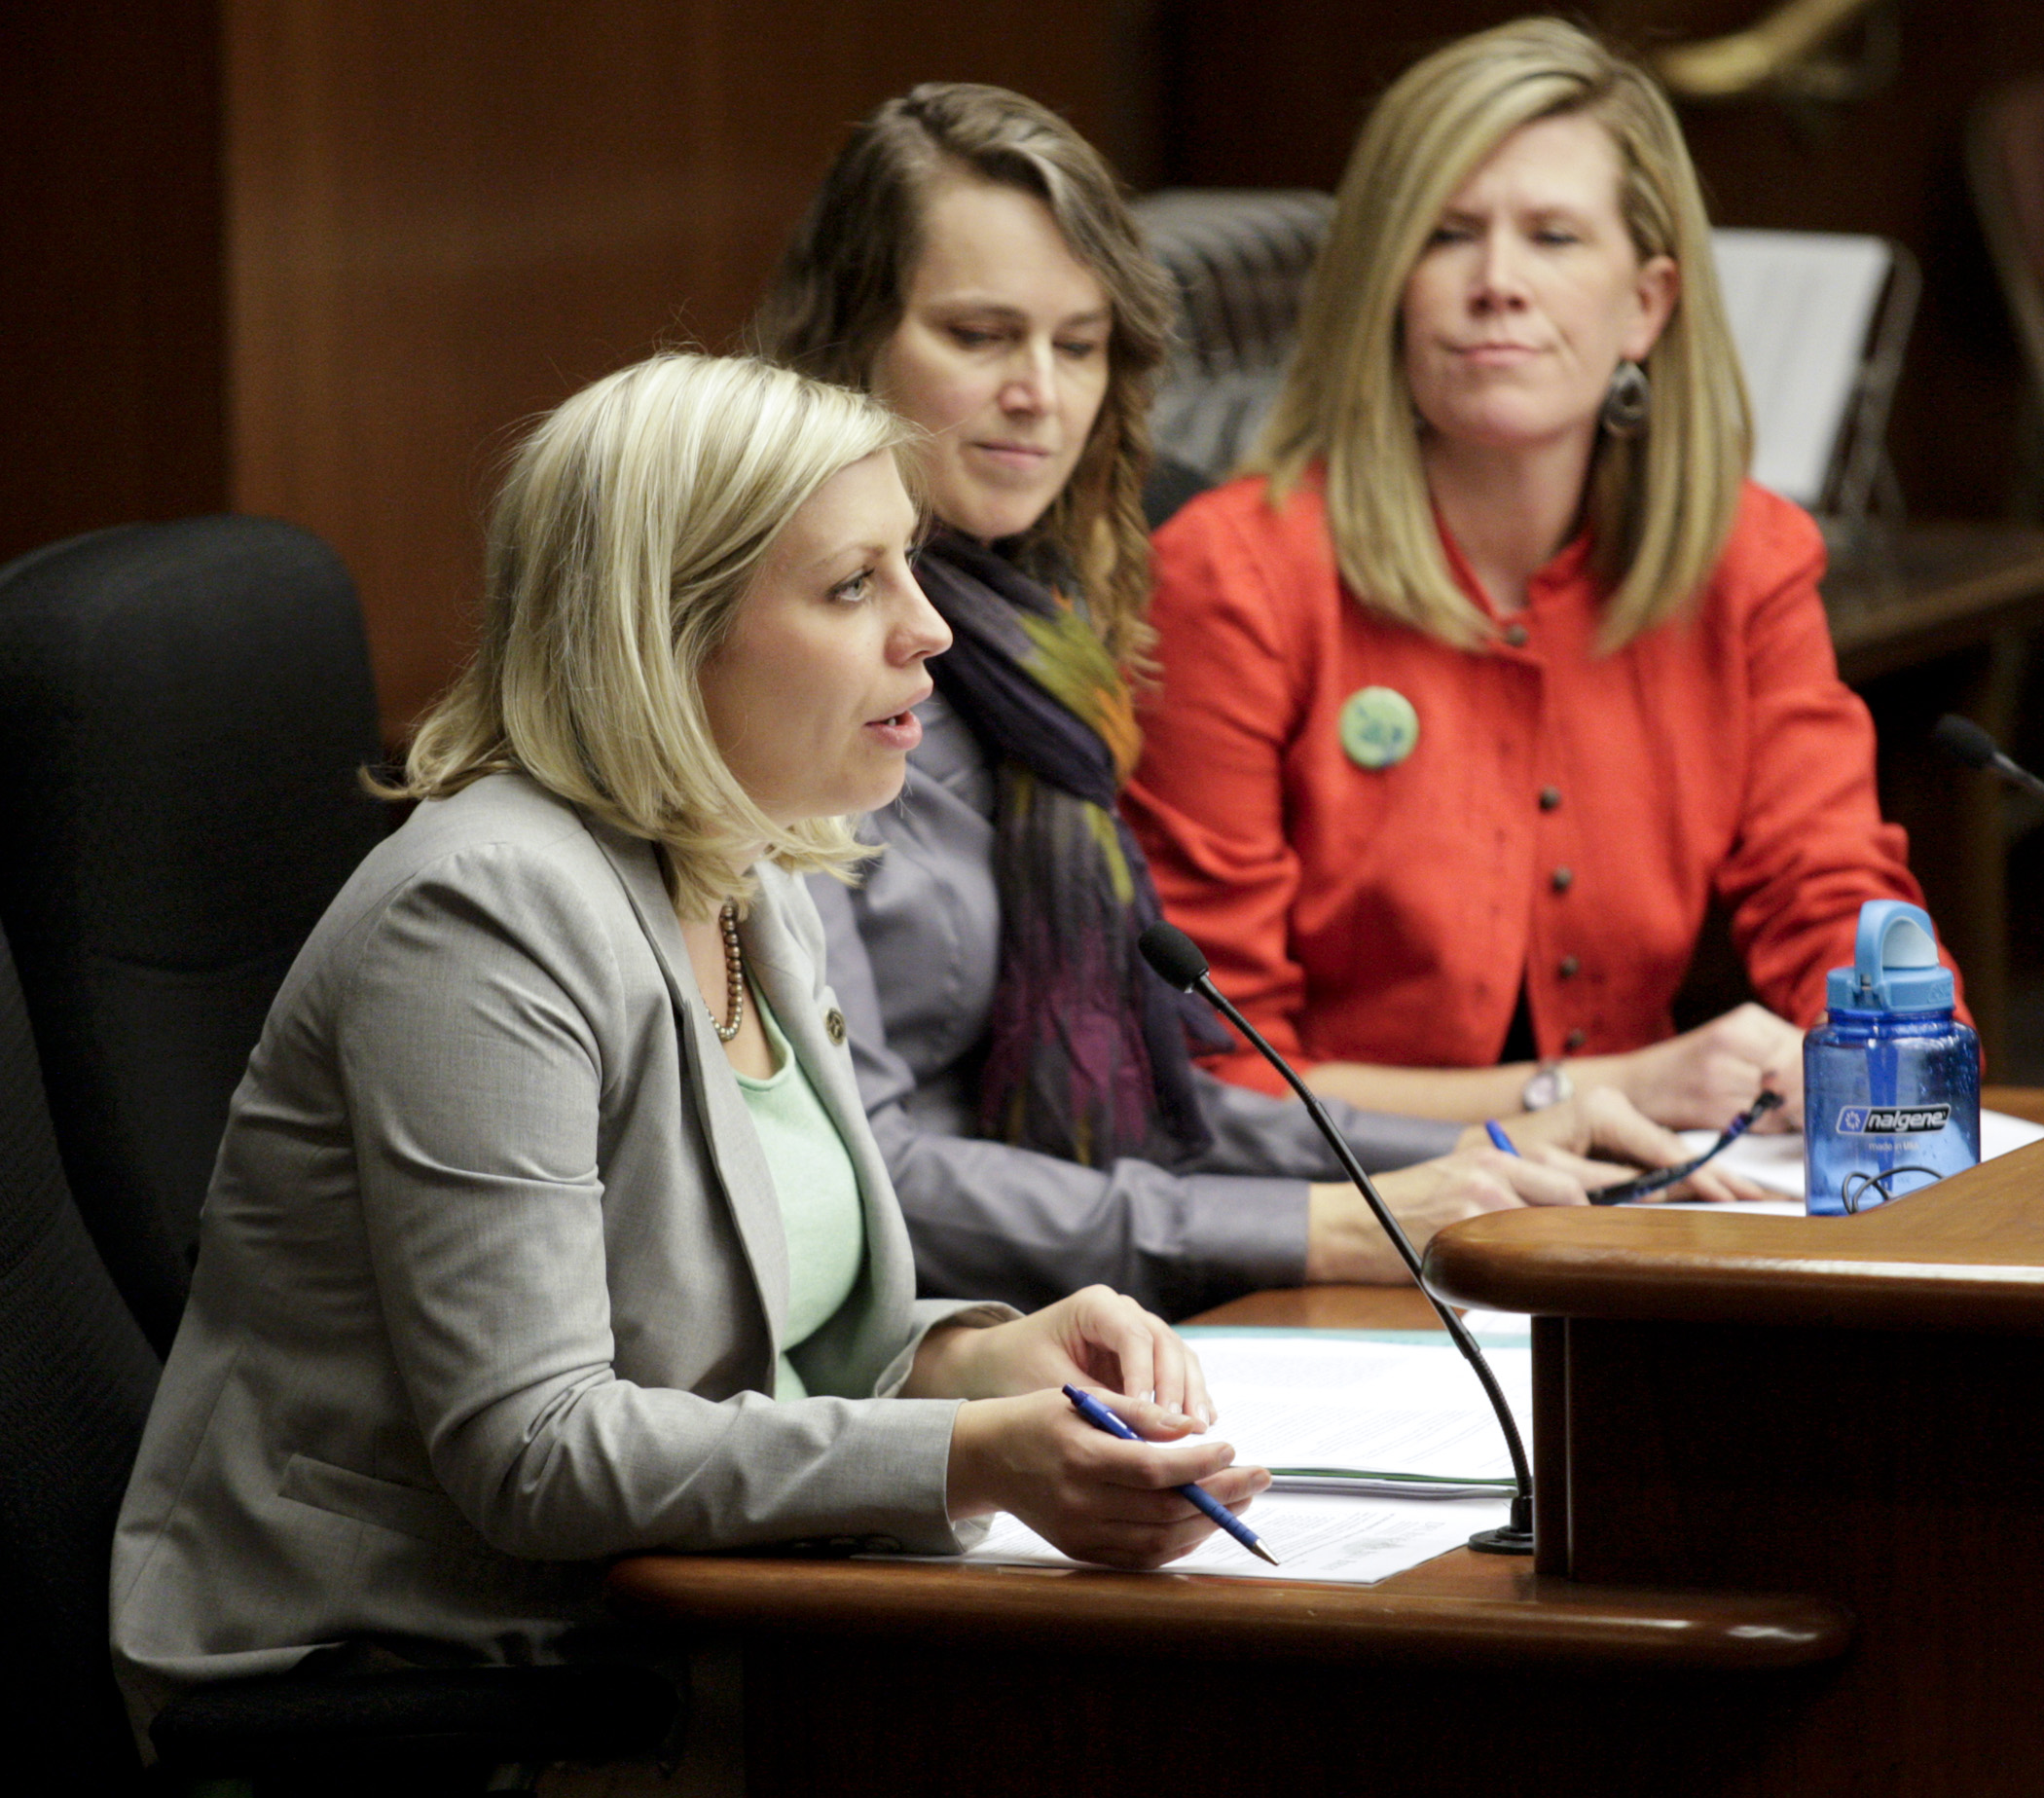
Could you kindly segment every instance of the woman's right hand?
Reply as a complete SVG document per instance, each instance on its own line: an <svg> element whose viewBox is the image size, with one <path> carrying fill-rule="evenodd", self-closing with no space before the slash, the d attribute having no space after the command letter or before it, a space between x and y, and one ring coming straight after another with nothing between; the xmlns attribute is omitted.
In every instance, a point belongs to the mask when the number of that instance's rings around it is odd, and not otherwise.
<svg viewBox="0 0 2044 1798"><path fill-rule="evenodd" d="M1584 1205L1591 1189L1627 1180L1643 1168L1667 1167L1690 1157L1682 1139L1642 1115L1617 1088L1606 1085L1587 1088L1553 1108L1504 1119L1515 1156L1492 1147L1481 1126L1473 1126L1455 1153L1375 1177L1378 1192L1415 1247L1421 1249L1437 1230L1470 1216L1525 1205ZM1359 1193L1345 1184L1315 1185L1309 1191L1306 1281L1404 1284L1410 1276ZM1770 1195L1751 1182L1713 1164L1659 1196L1727 1201L1761 1199Z"/></svg>
<svg viewBox="0 0 2044 1798"><path fill-rule="evenodd" d="M1543 1158L1549 1166L1575 1175L1588 1189L1633 1177L1635 1171L1669 1167L1694 1157L1683 1138L1645 1116L1616 1086L1593 1085L1555 1106L1502 1120L1511 1140L1522 1156ZM1691 1199L1717 1202L1763 1200L1774 1194L1715 1161L1694 1172L1686 1181L1653 1195L1655 1199ZM1473 1127L1462 1139L1465 1148L1488 1141L1482 1127Z"/></svg>
<svg viewBox="0 0 2044 1798"><path fill-rule="evenodd" d="M1193 1417L1118 1396L1101 1395L1146 1441L1126 1443L1085 1423L1060 1390L1053 1388L1008 1398L969 1401L960 1407L953 1427L947 1491L952 1520L1008 1511L1068 1556L1123 1568L1152 1568L1182 1558L1217 1527L1174 1487L1195 1482L1237 1514L1271 1484L1265 1469L1234 1465L1230 1446L1205 1438Z"/></svg>
<svg viewBox="0 0 2044 1798"><path fill-rule="evenodd" d="M1569 1168L1551 1165L1546 1157L1512 1156L1486 1143L1373 1177L1378 1193L1415 1248L1421 1250L1437 1230L1470 1216L1521 1206L1587 1203L1586 1161ZM1405 1284L1411 1276L1360 1193L1345 1183L1314 1183L1309 1190L1307 1243L1304 1275L1306 1283ZM1627 1179L1634 1169L1612 1165L1593 1184Z"/></svg>

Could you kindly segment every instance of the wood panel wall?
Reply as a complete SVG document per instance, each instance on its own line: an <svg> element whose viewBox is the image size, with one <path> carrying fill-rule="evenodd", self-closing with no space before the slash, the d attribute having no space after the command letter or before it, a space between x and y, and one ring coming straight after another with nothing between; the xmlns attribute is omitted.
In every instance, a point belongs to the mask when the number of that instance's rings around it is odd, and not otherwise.
<svg viewBox="0 0 2044 1798"><path fill-rule="evenodd" d="M361 585L387 734L394 738L448 677L466 643L480 574L480 521L495 466L518 422L663 341L726 346L740 327L804 200L850 122L923 78L990 80L1039 95L1139 167L1150 116L1118 77L1150 9L1140 0L1041 0L1023 18L997 0L602 0L573 7L525 0L78 0L75 6L11 9L0 53L6 280L0 283L19 435L0 502L0 558L99 524L226 508L289 517L333 541Z"/></svg>
<svg viewBox="0 0 2044 1798"><path fill-rule="evenodd" d="M396 732L443 681L464 644L478 581L480 514L513 423L663 341L725 346L738 330L819 172L850 122L919 78L987 79L1038 93L1097 133L1113 128L1113 8L1049 0L1018 30L1011 8L981 0L898 7L872 0L614 0L579 7L497 0L227 0L225 37L234 505L304 521L338 545L362 585L387 728Z"/></svg>
<svg viewBox="0 0 2044 1798"><path fill-rule="evenodd" d="M7 437L0 455L0 559L109 523L214 511L225 503L227 475L221 255L219 61L211 0L67 0L63 6L18 5L0 10L0 382Z"/></svg>

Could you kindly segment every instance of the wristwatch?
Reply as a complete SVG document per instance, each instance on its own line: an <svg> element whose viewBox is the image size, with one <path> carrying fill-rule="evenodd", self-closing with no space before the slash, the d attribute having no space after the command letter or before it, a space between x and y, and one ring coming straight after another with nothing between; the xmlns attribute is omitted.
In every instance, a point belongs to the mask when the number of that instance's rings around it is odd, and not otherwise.
<svg viewBox="0 0 2044 1798"><path fill-rule="evenodd" d="M1541 1062L1533 1076L1526 1082L1519 1097L1522 1109L1528 1112L1543 1110L1571 1098L1575 1092L1574 1084L1559 1058Z"/></svg>

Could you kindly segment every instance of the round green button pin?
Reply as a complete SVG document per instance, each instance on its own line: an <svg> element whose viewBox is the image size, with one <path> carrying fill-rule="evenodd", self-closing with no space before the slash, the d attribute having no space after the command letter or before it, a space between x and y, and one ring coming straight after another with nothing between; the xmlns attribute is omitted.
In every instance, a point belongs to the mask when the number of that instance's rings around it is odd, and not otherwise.
<svg viewBox="0 0 2044 1798"><path fill-rule="evenodd" d="M1414 707L1405 695L1390 687L1369 686L1354 693L1344 702L1339 720L1340 741L1345 753L1359 766L1373 770L1387 768L1404 761L1416 746L1420 725Z"/></svg>

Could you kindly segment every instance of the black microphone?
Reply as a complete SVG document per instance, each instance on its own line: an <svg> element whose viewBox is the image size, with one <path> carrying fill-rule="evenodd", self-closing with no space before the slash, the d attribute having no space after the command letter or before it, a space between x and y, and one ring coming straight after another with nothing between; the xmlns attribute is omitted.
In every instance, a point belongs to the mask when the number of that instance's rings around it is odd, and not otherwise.
<svg viewBox="0 0 2044 1798"><path fill-rule="evenodd" d="M1947 714L1940 718L1932 734L1935 741L1959 760L1971 767L1992 772L2008 783L2044 797L2044 782L2001 752L1991 736L1973 721L1958 715Z"/></svg>
<svg viewBox="0 0 2044 1798"><path fill-rule="evenodd" d="M1142 932L1138 946L1152 971L1178 991L1195 991L1216 1009L1273 1065L1302 1100L1314 1121L1482 1385L1507 1440L1516 1486L1507 1525L1471 1536L1470 1548L1485 1553L1530 1555L1533 1551L1532 1473L1516 1424L1491 1368L1458 1315L1427 1287L1418 1255L1316 1096L1286 1062L1212 982L1206 957L1185 933L1161 920Z"/></svg>

